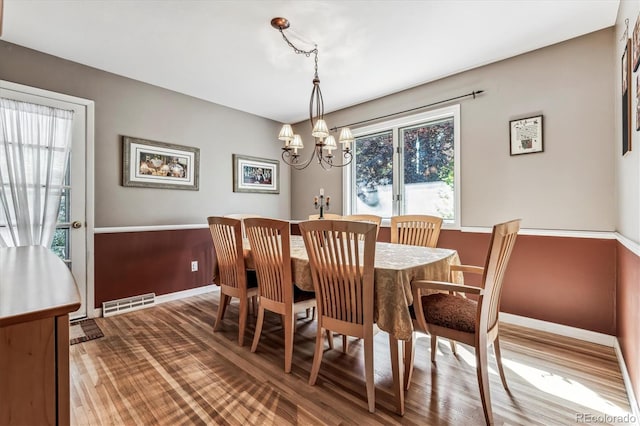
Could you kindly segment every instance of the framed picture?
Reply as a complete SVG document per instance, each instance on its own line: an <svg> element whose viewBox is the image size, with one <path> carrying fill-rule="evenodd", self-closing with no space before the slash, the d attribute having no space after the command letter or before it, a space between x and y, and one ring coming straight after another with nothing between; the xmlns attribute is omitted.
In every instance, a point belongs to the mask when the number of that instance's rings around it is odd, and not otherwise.
<svg viewBox="0 0 640 426"><path fill-rule="evenodd" d="M632 36L632 62L631 62L634 73L638 68L640 64L640 15L635 24Z"/></svg>
<svg viewBox="0 0 640 426"><path fill-rule="evenodd" d="M537 116L510 121L510 155L515 155L544 152L543 139L543 115Z"/></svg>
<svg viewBox="0 0 640 426"><path fill-rule="evenodd" d="M240 192L270 193L277 194L280 192L279 187L279 161L236 154L233 154L233 192Z"/></svg>
<svg viewBox="0 0 640 426"><path fill-rule="evenodd" d="M136 187L193 190L199 190L199 148L190 147L123 136L123 186Z"/></svg>
<svg viewBox="0 0 640 426"><path fill-rule="evenodd" d="M632 117L631 86L631 65L629 56L631 53L631 40L627 38L627 42L621 60L621 81L622 123L622 154L624 154L631 150Z"/></svg>

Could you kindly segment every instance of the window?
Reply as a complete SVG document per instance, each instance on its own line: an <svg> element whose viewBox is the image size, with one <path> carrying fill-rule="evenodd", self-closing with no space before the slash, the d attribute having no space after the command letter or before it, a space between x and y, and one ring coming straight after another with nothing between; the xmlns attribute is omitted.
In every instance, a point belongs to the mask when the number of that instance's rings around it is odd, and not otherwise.
<svg viewBox="0 0 640 426"><path fill-rule="evenodd" d="M354 157L352 164L346 168L344 178L345 214L375 214L387 219L393 215L412 214L427 214L443 217L446 225L456 227L460 226L459 203L459 132L459 105L449 107L372 125L354 130L355 142L353 149Z"/></svg>
<svg viewBox="0 0 640 426"><path fill-rule="evenodd" d="M71 188L70 183L70 168L67 168L63 184L59 210L56 226L51 246L52 251L62 259L71 270L71 259L70 250L71 246L70 241L70 233L71 229L70 216L71 205L70 200L70 192Z"/></svg>

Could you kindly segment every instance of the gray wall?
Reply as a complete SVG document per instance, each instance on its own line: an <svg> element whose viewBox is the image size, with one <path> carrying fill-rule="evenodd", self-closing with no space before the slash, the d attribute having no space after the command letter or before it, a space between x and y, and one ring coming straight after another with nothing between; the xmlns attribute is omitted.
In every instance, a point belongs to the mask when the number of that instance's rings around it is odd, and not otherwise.
<svg viewBox="0 0 640 426"><path fill-rule="evenodd" d="M236 153L274 159L279 159L280 151L276 137L279 127L279 123L82 65L8 43L0 41L0 79L58 92L95 101L95 226L102 227L148 225L205 224L207 216L230 213L259 213L271 217L290 218L290 182L288 168L281 166L280 195L232 193L232 154ZM122 187L122 135L196 147L200 147L200 191L194 191Z"/></svg>
<svg viewBox="0 0 640 426"><path fill-rule="evenodd" d="M523 228L613 231L615 226L614 157L618 147L614 142L614 94L612 82L619 71L610 58L614 47L614 30L611 28L469 71L327 115L329 126L338 126L412 108L478 90L486 92L474 100L461 100L461 225L466 226L490 226L501 220L518 217L523 218ZM320 186L335 200L334 211L341 212L342 179L341 170L323 171L318 167L312 167L302 172L292 172L292 218L301 219L313 212L311 201ZM509 120L544 114L544 152L513 157L509 155ZM309 134L303 124L300 130Z"/></svg>
<svg viewBox="0 0 640 426"><path fill-rule="evenodd" d="M621 145L622 137L620 124L622 107L620 102L621 72L616 72L615 86L614 91L616 97L615 110L616 135L615 140L616 185L618 213L617 217L616 230L627 238L640 244L640 134L636 131L632 130L632 150L623 157L621 153ZM620 6L616 23L615 50L615 57L609 59L614 63L616 68L620 68L620 62L625 46L624 41L620 41L626 29L625 19L629 19L629 31L631 31L640 10L640 3L623 1ZM638 106L638 101L635 95L640 89L637 84L638 73L633 73L631 86L632 106L632 129L636 128L637 121L636 114Z"/></svg>

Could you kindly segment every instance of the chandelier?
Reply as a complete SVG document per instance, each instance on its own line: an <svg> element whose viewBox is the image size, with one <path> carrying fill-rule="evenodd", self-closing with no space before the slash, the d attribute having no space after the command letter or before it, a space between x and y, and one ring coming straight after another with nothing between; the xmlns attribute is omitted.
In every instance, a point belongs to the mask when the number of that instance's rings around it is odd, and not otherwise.
<svg viewBox="0 0 640 426"><path fill-rule="evenodd" d="M330 131L324 119L324 106L318 73L318 49L315 43L313 49L308 51L297 48L287 37L283 31L291 27L287 18L277 17L271 20L271 26L279 31L285 41L293 50L297 54L304 54L307 58L314 54L315 70L313 81L313 87L309 103L309 120L312 130L311 135L314 139L314 149L310 157L305 161L301 160L299 151L304 147L301 136L294 133L291 124L284 124L278 136L279 140L283 141L282 158L285 163L294 168L300 170L304 169L310 165L314 158L323 168L328 169L332 167L344 167L352 161L352 154L350 144L355 141L351 131L347 126L341 129L338 140L342 147L342 159L340 164L334 161L337 156L332 153L339 150L334 136L330 134Z"/></svg>

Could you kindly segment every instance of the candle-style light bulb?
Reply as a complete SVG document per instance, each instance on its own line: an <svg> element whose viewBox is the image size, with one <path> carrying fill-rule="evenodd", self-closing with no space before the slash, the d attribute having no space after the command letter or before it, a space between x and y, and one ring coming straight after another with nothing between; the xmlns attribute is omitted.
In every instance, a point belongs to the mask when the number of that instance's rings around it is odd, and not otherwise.
<svg viewBox="0 0 640 426"><path fill-rule="evenodd" d="M319 194L320 196L324 196L324 188L320 188Z"/></svg>

